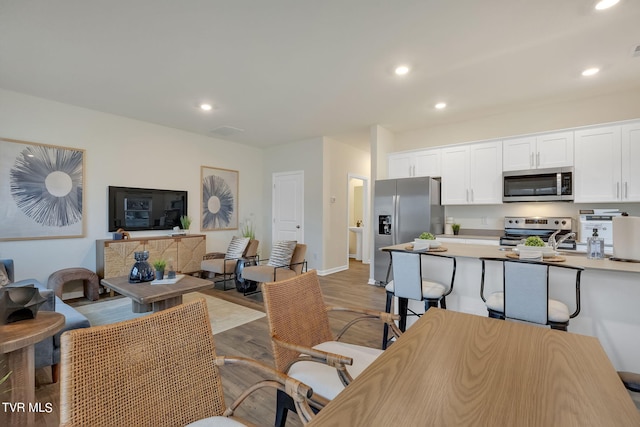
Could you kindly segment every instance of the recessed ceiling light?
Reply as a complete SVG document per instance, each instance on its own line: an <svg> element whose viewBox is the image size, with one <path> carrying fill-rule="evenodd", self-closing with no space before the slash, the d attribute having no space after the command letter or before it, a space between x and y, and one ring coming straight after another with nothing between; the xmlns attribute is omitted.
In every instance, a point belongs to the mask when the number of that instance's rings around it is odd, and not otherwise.
<svg viewBox="0 0 640 427"><path fill-rule="evenodd" d="M442 109L446 108L447 104L443 102L438 102L440 103L435 104L435 108L438 109Z"/></svg>
<svg viewBox="0 0 640 427"><path fill-rule="evenodd" d="M410 71L409 67L405 65L400 65L402 66L398 66L395 70L395 74L400 75L405 75Z"/></svg>
<svg viewBox="0 0 640 427"><path fill-rule="evenodd" d="M599 68L597 68L593 67L595 68L590 68L586 69L582 72L582 76L592 76L596 74L600 71Z"/></svg>
<svg viewBox="0 0 640 427"><path fill-rule="evenodd" d="M601 0L596 4L595 9L598 10L602 10L607 9L615 5L620 1L618 0Z"/></svg>
<svg viewBox="0 0 640 427"><path fill-rule="evenodd" d="M200 104L200 108L205 111L209 111L212 110L212 105L204 103L202 104Z"/></svg>

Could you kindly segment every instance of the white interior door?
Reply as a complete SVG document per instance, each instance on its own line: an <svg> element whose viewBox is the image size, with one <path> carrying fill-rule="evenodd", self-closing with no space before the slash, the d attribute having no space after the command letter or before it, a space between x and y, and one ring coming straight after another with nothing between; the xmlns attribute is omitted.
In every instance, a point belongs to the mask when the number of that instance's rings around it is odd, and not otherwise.
<svg viewBox="0 0 640 427"><path fill-rule="evenodd" d="M273 223L272 242L283 240L295 240L300 243L304 242L304 171L294 171L296 172L273 173L273 194L272 199L273 213L272 211Z"/></svg>

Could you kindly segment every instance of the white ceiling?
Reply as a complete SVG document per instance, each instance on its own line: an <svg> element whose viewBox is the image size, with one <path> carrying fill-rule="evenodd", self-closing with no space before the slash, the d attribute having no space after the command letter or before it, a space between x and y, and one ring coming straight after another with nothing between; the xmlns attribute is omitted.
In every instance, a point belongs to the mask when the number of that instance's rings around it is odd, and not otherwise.
<svg viewBox="0 0 640 427"><path fill-rule="evenodd" d="M594 96L640 86L640 57L631 56L640 39L640 0L625 0L610 10L595 12L595 0L267 0L127 0L93 1L79 0L0 0L0 88L216 137L212 130L223 125L240 128L246 131L222 138L261 147L325 135L348 141L368 140L368 127L377 123L397 133L530 106ZM393 74L393 68L401 62L410 65L412 72L401 79ZM603 70L596 77L584 78L579 72L590 65ZM205 100L215 105L207 114L196 107ZM432 107L438 101L446 101L450 107L440 112Z"/></svg>

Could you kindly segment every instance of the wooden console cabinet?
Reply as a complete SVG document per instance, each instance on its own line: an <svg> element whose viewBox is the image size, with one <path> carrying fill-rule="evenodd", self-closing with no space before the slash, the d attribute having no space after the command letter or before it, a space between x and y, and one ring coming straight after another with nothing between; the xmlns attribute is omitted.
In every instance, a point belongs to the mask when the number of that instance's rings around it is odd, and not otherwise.
<svg viewBox="0 0 640 427"><path fill-rule="evenodd" d="M122 240L96 240L96 273L102 278L106 278L129 275L132 267L135 262L134 252L141 251L149 251L149 263L161 258L167 261L167 267L172 266L179 273L191 273L200 271L201 262L206 251L206 235L187 235L185 236L165 236L137 238Z"/></svg>

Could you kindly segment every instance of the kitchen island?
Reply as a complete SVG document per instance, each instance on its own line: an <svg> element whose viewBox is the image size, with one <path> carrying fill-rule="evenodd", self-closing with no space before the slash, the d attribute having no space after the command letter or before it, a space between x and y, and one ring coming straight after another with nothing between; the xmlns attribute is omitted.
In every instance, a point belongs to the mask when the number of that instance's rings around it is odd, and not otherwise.
<svg viewBox="0 0 640 427"><path fill-rule="evenodd" d="M597 337L617 370L640 372L640 263L613 261L607 258L603 260L588 260L585 253L560 253L566 260L563 264L583 267L581 286L581 313L569 323L569 332ZM447 298L447 309L486 316L487 312L480 295L481 264L479 257L492 257L505 258L508 252L497 246L446 242L442 246L447 248L446 254L457 257L457 269L453 292ZM572 312L575 305L575 288L573 280L563 280L562 272L550 277L550 297L566 302ZM501 270L488 268L485 296L502 288ZM430 259L435 257L423 257L423 275L428 277L430 269L437 268ZM424 311L424 304L414 301L409 301L409 308L417 312ZM411 243L406 243L384 248L386 250L404 250ZM408 325L415 321L409 317Z"/></svg>

